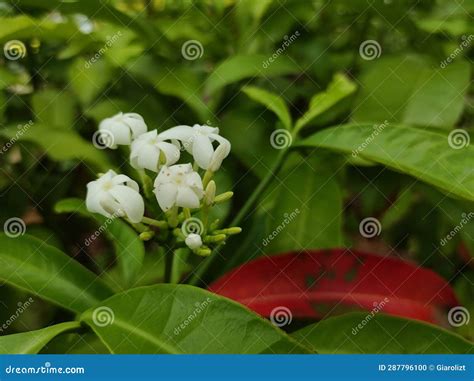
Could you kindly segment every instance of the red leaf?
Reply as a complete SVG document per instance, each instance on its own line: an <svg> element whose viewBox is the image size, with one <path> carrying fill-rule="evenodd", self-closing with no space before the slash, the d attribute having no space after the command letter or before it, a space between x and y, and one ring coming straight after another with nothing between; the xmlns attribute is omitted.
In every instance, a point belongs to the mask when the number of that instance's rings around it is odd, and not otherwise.
<svg viewBox="0 0 474 381"><path fill-rule="evenodd" d="M243 304L261 315L269 317L274 309L281 306L289 308L294 318L322 318L343 309L364 309L417 319L434 323L439 321L441 310L459 304L453 291L448 283L435 273L409 262L391 257L386 257L345 249L302 252L294 252L277 256L263 257L245 264L225 275L210 286L209 290Z"/></svg>

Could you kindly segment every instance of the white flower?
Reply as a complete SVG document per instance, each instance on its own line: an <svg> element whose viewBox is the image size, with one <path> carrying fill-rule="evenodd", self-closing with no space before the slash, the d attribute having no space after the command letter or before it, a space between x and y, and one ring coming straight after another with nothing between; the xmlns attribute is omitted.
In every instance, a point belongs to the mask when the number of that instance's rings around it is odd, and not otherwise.
<svg viewBox="0 0 474 381"><path fill-rule="evenodd" d="M112 170L110 170L98 179L87 184L87 192L86 203L87 209L91 212L100 214L110 218L121 216L125 216L129 218L132 223L139 223L143 219L144 213L144 202L142 197L139 192L138 184L127 176L117 174Z"/></svg>
<svg viewBox="0 0 474 381"><path fill-rule="evenodd" d="M199 167L203 169L214 171L219 169L223 160L227 157L230 152L231 146L230 142L226 139L220 136L218 128L197 124L192 127L183 125L174 127L164 132L159 135L163 140L174 139L181 141L185 149L192 154ZM219 143L218 147L214 150L213 143L215 140Z"/></svg>
<svg viewBox="0 0 474 381"><path fill-rule="evenodd" d="M143 119L139 114L133 113L119 113L114 116L103 120L99 125L99 131L101 132L106 136L111 136L112 143L110 148L115 148L119 145L131 145L132 140L136 138L147 131L147 127Z"/></svg>
<svg viewBox="0 0 474 381"><path fill-rule="evenodd" d="M141 169L148 169L155 172L158 172L160 166L161 156L165 159L165 164L169 166L177 162L180 156L180 152L179 143L172 143L164 142L158 135L157 129L152 131L142 134L132 142L131 147L131 157L130 155L131 164L134 168Z"/></svg>
<svg viewBox="0 0 474 381"><path fill-rule="evenodd" d="M197 249L201 247L203 243L202 242L201 236L198 234L191 233L185 238L185 242L188 247L193 250Z"/></svg>
<svg viewBox="0 0 474 381"><path fill-rule="evenodd" d="M162 210L166 211L175 206L190 208L198 208L204 193L202 181L198 173L192 170L192 164L180 164L169 167L163 166L155 181L155 194L158 202Z"/></svg>

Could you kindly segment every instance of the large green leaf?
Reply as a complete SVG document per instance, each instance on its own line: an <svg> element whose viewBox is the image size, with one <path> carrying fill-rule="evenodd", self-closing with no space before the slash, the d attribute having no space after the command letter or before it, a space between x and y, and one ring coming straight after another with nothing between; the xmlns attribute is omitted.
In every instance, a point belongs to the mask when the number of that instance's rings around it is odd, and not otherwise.
<svg viewBox="0 0 474 381"><path fill-rule="evenodd" d="M51 126L66 129L74 129L75 107L75 100L68 91L64 90L61 91L53 89L44 89L33 94L32 99L32 105L36 121L42 124L40 125L51 127Z"/></svg>
<svg viewBox="0 0 474 381"><path fill-rule="evenodd" d="M4 234L0 234L0 279L11 285L25 290L42 298L50 301L74 312L81 312L112 295L112 291L95 275L66 254L36 238L26 235L14 238L10 238Z"/></svg>
<svg viewBox="0 0 474 381"><path fill-rule="evenodd" d="M241 90L246 94L252 99L262 104L275 113L281 121L286 129L290 131L292 123L291 120L291 116L287 106L284 100L276 94L254 86L246 86Z"/></svg>
<svg viewBox="0 0 474 381"><path fill-rule="evenodd" d="M356 102L353 118L355 122L381 122L385 120L394 123L401 123L442 128L449 128L453 126L461 115L464 105L464 98L469 87L470 79L470 68L468 63L464 62L451 63L444 68L439 68L439 62L436 62L436 67L429 61L418 56L405 56L399 57L391 57L374 61L360 79L360 92Z"/></svg>
<svg viewBox="0 0 474 381"><path fill-rule="evenodd" d="M462 149L455 149L450 147L447 135L400 125L391 125L375 128L371 125L345 125L327 129L317 133L297 144L301 146L321 147L355 155L368 160L383 164L397 171L408 174L443 190L447 193L459 196L474 201L474 173L471 166L474 161L474 148L471 144Z"/></svg>
<svg viewBox="0 0 474 381"><path fill-rule="evenodd" d="M433 325L411 320L379 314L368 313L352 313L345 315L324 320L304 328L292 334L292 336L306 346L320 353L327 354L450 354L467 354L474 353L474 348L473 344L450 332Z"/></svg>
<svg viewBox="0 0 474 381"><path fill-rule="evenodd" d="M280 56L271 63L264 65L270 57L263 55L251 54L249 55L236 55L229 58L217 66L216 68L208 78L205 85L205 94L212 94L226 85L239 81L245 78L254 77L263 77L265 78L295 73L299 72L299 68L294 62L284 55Z"/></svg>
<svg viewBox="0 0 474 381"><path fill-rule="evenodd" d="M55 206L56 213L69 213L80 214L81 216L93 218L100 224L98 232L103 231L112 242L115 248L117 258L117 262L121 272L122 278L125 282L125 288L133 284L142 267L145 254L145 250L143 242L139 238L135 231L126 223L120 219L109 219L98 214L90 213L85 206L84 202L80 199L67 199L59 201Z"/></svg>
<svg viewBox="0 0 474 381"><path fill-rule="evenodd" d="M218 353L285 353L306 352L305 348L299 345L283 332L237 303L195 287L184 285L165 284L133 289L117 295L105 301L98 307L84 312L81 319L89 325L102 340L113 354L136 353L140 354L151 353L191 353L195 354Z"/></svg>
<svg viewBox="0 0 474 381"><path fill-rule="evenodd" d="M338 247L342 244L342 214L343 207L342 192L332 169L328 164L328 160L306 160L300 159L296 166L290 168L278 176L277 184L268 196L277 195L273 207L268 213L271 219L268 223L269 229L263 242L266 252L281 253L289 250L306 249L316 249Z"/></svg>
<svg viewBox="0 0 474 381"><path fill-rule="evenodd" d="M346 75L339 73L334 76L334 77L327 90L321 93L317 94L311 99L308 111L299 119L297 121L295 127L297 131L314 121L319 116L329 110L340 102L354 93L357 87Z"/></svg>
<svg viewBox="0 0 474 381"><path fill-rule="evenodd" d="M36 354L50 341L56 336L65 332L77 330L80 326L80 322L66 322L38 330L29 332L2 336L0 338L0 354Z"/></svg>
<svg viewBox="0 0 474 381"><path fill-rule="evenodd" d="M71 160L74 159L83 161L92 166L95 170L106 171L112 167L105 153L94 147L93 144L86 141L74 131L68 130L61 128L51 128L48 126L34 123L30 128L25 127L20 130L16 127L8 127L0 130L0 134L8 137L15 141L20 140L30 141L39 145L49 157L57 161Z"/></svg>

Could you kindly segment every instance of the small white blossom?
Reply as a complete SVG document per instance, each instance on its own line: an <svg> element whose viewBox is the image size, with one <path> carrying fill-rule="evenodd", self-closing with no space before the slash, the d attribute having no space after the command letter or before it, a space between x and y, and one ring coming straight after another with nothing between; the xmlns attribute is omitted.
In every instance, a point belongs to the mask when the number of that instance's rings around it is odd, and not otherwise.
<svg viewBox="0 0 474 381"><path fill-rule="evenodd" d="M144 213L144 202L142 197L139 192L139 188L138 184L127 176L115 173L113 170L110 170L98 179L87 184L87 192L86 203L87 209L91 212L100 214L110 218L121 216L125 216L129 218L132 223L139 223L143 219Z"/></svg>
<svg viewBox="0 0 474 381"><path fill-rule="evenodd" d="M201 247L203 243L202 242L201 236L198 234L191 233L185 238L185 242L188 247L193 250L197 249Z"/></svg>
<svg viewBox="0 0 474 381"><path fill-rule="evenodd" d="M201 200L204 194L202 181L198 173L194 171L191 164L180 164L168 167L163 166L155 181L155 188L154 192L158 202L162 210L166 211L175 206L190 208L198 208Z"/></svg>
<svg viewBox="0 0 474 381"><path fill-rule="evenodd" d="M152 131L142 134L132 142L131 147L131 157L130 155L131 164L134 168L141 169L148 169L157 173L162 163L168 166L178 162L180 155L179 143L169 143L164 141L159 136L157 130L152 130ZM164 158L164 163L162 162L161 158Z"/></svg>
<svg viewBox="0 0 474 381"><path fill-rule="evenodd" d="M219 169L224 159L229 155L231 148L230 142L226 139L220 136L218 128L197 124L192 127L183 125L174 127L160 134L161 138L166 140L173 139L179 140L187 151L192 154L194 159L200 168L215 171ZM215 150L213 144L216 140L219 144Z"/></svg>
<svg viewBox="0 0 474 381"><path fill-rule="evenodd" d="M139 136L147 131L147 126L141 116L135 113L119 113L114 116L103 120L99 125L99 131L106 135L112 136L112 144L110 148L115 148L119 145L130 145L133 139L135 139Z"/></svg>

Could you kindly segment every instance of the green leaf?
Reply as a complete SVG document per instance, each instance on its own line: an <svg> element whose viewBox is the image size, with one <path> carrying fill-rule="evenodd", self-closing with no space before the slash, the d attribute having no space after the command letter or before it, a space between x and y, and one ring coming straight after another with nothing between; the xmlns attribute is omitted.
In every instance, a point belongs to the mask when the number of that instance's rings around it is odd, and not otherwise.
<svg viewBox="0 0 474 381"><path fill-rule="evenodd" d="M86 332L84 333L67 333L56 337L43 347L40 354L72 354L70 355L79 354L111 354L99 338L93 332Z"/></svg>
<svg viewBox="0 0 474 381"><path fill-rule="evenodd" d="M99 229L93 234L104 232L114 245L118 266L121 272L122 278L125 283L125 288L133 284L142 267L145 254L145 250L143 242L139 238L136 232L126 223L120 219L113 219L107 218L98 214L90 213L81 199L70 199L60 200L55 206L56 213L77 213L85 217L93 218L99 223ZM94 240L95 234L88 239Z"/></svg>
<svg viewBox="0 0 474 381"><path fill-rule="evenodd" d="M272 62L266 65L265 64L270 57L263 55L252 54L250 55L235 55L220 63L208 78L205 85L205 94L210 95L229 84L239 81L245 78L254 77L262 77L267 78L295 73L299 71L298 67L294 62L284 55L279 56Z"/></svg>
<svg viewBox="0 0 474 381"><path fill-rule="evenodd" d="M46 244L40 240L27 235L15 238L10 238L4 234L0 234L0 279L7 283L43 298L74 312L81 312L112 295L112 291L95 275L72 258L55 248Z"/></svg>
<svg viewBox="0 0 474 381"><path fill-rule="evenodd" d="M241 90L246 94L253 100L262 104L275 113L282 122L284 126L287 130L290 130L292 125L291 116L287 106L285 102L282 98L277 95L273 93L257 87L251 86L246 86Z"/></svg>
<svg viewBox="0 0 474 381"><path fill-rule="evenodd" d="M53 89L44 89L33 94L32 99L32 105L36 121L40 123L44 126L53 127L58 127L64 129L73 129L75 115L75 100L68 91L60 91Z"/></svg>
<svg viewBox="0 0 474 381"><path fill-rule="evenodd" d="M29 332L2 336L0 338L0 354L36 354L50 341L57 336L65 332L77 330L80 326L80 322L66 322L38 330Z"/></svg>
<svg viewBox="0 0 474 381"><path fill-rule="evenodd" d="M439 67L440 63L436 61L436 68L433 68L433 64L420 56L402 56L376 60L360 78L360 86L361 90L356 101L353 120L357 122L381 122L385 120L394 123L403 123L415 125L448 129L455 125L461 115L464 108L464 98L469 87L470 79L470 68L468 63L462 62L451 63L444 68Z"/></svg>
<svg viewBox="0 0 474 381"><path fill-rule="evenodd" d="M266 253L279 253L290 250L305 249L317 249L339 247L342 243L342 223L343 207L342 192L331 168L327 163L329 160L306 160L300 159L295 167L290 168L279 176L278 185L271 191L270 196L275 193L276 197L273 209L269 213L272 217L268 224L269 230L266 237L263 241Z"/></svg>
<svg viewBox="0 0 474 381"><path fill-rule="evenodd" d="M310 102L309 109L296 123L295 128L298 131L312 122L319 116L320 116L325 112L329 110L343 100L354 93L357 87L347 76L341 73L337 73L325 92L314 95Z"/></svg>
<svg viewBox="0 0 474 381"><path fill-rule="evenodd" d="M98 171L106 171L112 167L105 153L96 148L90 143L86 141L78 134L74 131L68 131L62 128L52 128L39 124L34 124L30 127L25 127L20 130L16 127L8 127L0 130L0 134L15 140L23 140L32 142L38 144L51 159L58 161L70 160L74 159L84 161Z"/></svg>
<svg viewBox="0 0 474 381"><path fill-rule="evenodd" d="M465 354L474 353L474 348L473 344L450 332L436 326L416 321L381 314L377 315L362 313L352 313L324 320L304 328L292 334L293 337L304 345L322 354L447 354Z"/></svg>
<svg viewBox="0 0 474 381"><path fill-rule="evenodd" d="M136 353L140 354L177 353L207 354L214 353L283 353L306 352L305 348L297 344L283 332L237 303L198 288L185 285L164 284L133 289L117 295L103 302L101 306L87 311L80 318L91 327L113 354ZM99 325L94 323L100 321Z"/></svg>
<svg viewBox="0 0 474 381"><path fill-rule="evenodd" d="M382 125L375 128L371 125L354 125L350 124L331 128L319 132L296 144L300 146L321 147L345 153L351 153L364 159L382 164L392 169L412 176L441 189L447 193L474 201L474 173L471 166L474 161L474 148L471 144L462 149L452 149L448 142L448 136L439 132L433 132L401 125Z"/></svg>

